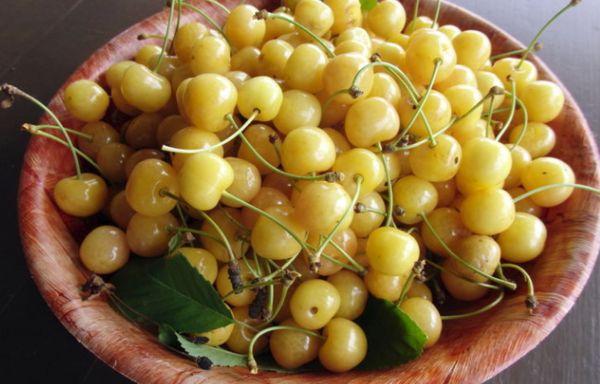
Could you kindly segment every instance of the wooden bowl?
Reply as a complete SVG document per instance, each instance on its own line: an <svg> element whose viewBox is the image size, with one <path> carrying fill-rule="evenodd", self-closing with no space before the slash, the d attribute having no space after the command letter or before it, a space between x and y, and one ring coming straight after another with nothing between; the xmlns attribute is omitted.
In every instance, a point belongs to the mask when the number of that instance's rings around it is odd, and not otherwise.
<svg viewBox="0 0 600 384"><path fill-rule="evenodd" d="M503 370L532 349L548 335L572 307L592 271L600 246L600 199L586 192L576 191L566 203L549 211L546 221L549 235L545 253L528 267L535 281L539 306L531 317L524 308L525 293L522 288L488 313L467 320L446 322L442 338L436 346L412 363L386 371L356 372L334 375L322 373L283 375L274 373L261 373L253 377L245 368L216 368L203 372L191 362L164 349L153 336L141 330L118 314L102 299L81 301L79 289L88 274L78 260L78 243L90 224L61 214L50 197L53 186L60 178L75 173L69 152L65 148L38 137L31 139L24 161L21 177L19 199L20 228L28 266L41 293L62 324L85 346L108 365L138 383L198 383L202 382L291 383L307 382L322 383L444 382L482 382ZM565 89L566 103L562 115L551 123L558 136L558 144L552 155L567 161L575 171L579 183L596 186L600 185L600 170L598 150L586 120L570 94ZM139 33L162 33L167 19L165 11L131 27L101 48L68 79L67 84L79 78L97 79L111 63L131 57L142 44L136 37ZM468 11L446 2L441 10L441 21L485 32L490 37L497 53L522 48L521 44L504 31ZM64 84L49 104L67 126L81 126L66 113L62 100ZM534 58L541 77L560 83L554 74L540 61ZM197 5L203 7L221 21L222 14L201 0ZM433 15L434 0L422 4L422 14ZM275 5L276 1L254 0L249 2L260 8ZM239 1L230 0L221 2L231 8ZM192 19L192 14L186 14L185 19Z"/></svg>

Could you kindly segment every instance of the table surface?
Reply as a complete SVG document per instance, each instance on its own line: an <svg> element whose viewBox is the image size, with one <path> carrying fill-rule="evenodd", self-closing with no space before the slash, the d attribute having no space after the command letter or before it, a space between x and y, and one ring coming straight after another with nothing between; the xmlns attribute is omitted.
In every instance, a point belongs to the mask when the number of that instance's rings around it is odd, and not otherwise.
<svg viewBox="0 0 600 384"><path fill-rule="evenodd" d="M29 275L25 265L17 229L16 195L21 161L28 136L17 129L22 122L36 122L40 112L27 103L19 102L12 110L0 111L0 170L3 181L0 186L5 218L1 221L0 265L0 365L4 382L34 383L43 382L86 383L127 383L127 380L95 358L62 327L43 301ZM9 82L17 85L43 100L48 100L72 71L94 51L126 27L158 11L163 2L159 0L63 0L57 1L21 0L3 2L0 14L0 83ZM600 383L600 275L593 275L574 308L552 334L536 349L490 382L495 383ZM592 1L586 1L570 12L543 36L544 48L540 55L563 81L578 101L596 134L600 134L600 112L597 102L600 98L600 49L600 4ZM507 30L522 41L528 41L555 10L566 4L567 0L527 0L513 1L477 0L453 0Z"/></svg>

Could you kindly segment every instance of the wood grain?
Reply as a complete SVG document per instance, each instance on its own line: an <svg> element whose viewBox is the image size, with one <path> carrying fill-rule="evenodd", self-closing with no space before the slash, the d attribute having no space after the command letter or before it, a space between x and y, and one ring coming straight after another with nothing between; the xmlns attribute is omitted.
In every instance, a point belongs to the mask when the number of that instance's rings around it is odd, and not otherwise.
<svg viewBox="0 0 600 384"><path fill-rule="evenodd" d="M80 221L65 217L58 213L48 193L58 179L73 172L68 153L62 148L36 138L31 140L25 159L21 179L19 207L22 238L29 267L40 291L59 319L74 336L102 360L133 380L145 383L195 383L211 380L226 382L244 380L251 383L300 382L308 380L325 383L418 381L423 382L481 382L505 368L540 342L556 325L571 307L588 278L598 253L600 222L594 214L600 206L599 199L577 191L568 202L550 212L548 221L549 237L546 253L529 267L539 293L540 307L534 316L528 316L523 305L523 292L512 295L496 310L475 320L447 323L441 342L416 362L389 371L352 373L341 375L318 374L281 376L270 372L251 377L244 369L214 369L207 372L201 371L188 361L170 353L156 343L154 337L141 331L115 313L104 301L96 300L82 302L79 298L78 286L85 280L85 271L78 262L76 241L84 227ZM567 105L563 114L551 124L558 131L560 145L553 154L568 162L576 171L579 182L597 186L599 182L598 152L586 122L571 96L567 94ZM164 12L125 31L91 57L67 82L80 78L97 78L114 61L130 57L141 44L134 37L140 32L160 32L166 20ZM497 49L510 50L520 46L516 41L495 27L459 8L445 3L441 16L443 21L487 32ZM68 125L76 125L66 114L61 99L62 87L50 105ZM557 81L552 73L541 63L537 62L542 77ZM424 13L432 14L432 2L426 2ZM256 1L257 6L267 5L265 1ZM230 6L236 1L225 1Z"/></svg>

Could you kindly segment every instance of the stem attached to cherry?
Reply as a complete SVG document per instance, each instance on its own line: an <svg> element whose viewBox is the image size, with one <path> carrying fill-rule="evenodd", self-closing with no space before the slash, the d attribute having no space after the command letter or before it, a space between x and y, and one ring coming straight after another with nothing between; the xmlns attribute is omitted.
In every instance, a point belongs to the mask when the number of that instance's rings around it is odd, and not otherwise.
<svg viewBox="0 0 600 384"><path fill-rule="evenodd" d="M509 78L511 85L511 90L509 94L511 98L511 103L509 111L509 115L503 126L499 132L496 137L496 141L500 141L502 137L508 129L513 121L517 103L516 89L516 85L515 81L511 76Z"/></svg>
<svg viewBox="0 0 600 384"><path fill-rule="evenodd" d="M423 219L424 222L438 242L439 242L447 253L454 259L462 265L470 270L475 273L487 279L512 290L514 290L518 287L515 283L492 276L482 271L464 260L453 251L445 242L440 236L430 222L426 214L422 213L420 215Z"/></svg>
<svg viewBox="0 0 600 384"><path fill-rule="evenodd" d="M35 129L36 126L28 124L23 124L22 129L28 132L33 135L41 136L56 142L69 148L69 143L66 141L54 135L44 131L40 129ZM102 171L98 164L90 157L76 147L73 147L73 150L76 156L79 156L85 160L101 174L102 174ZM77 160L76 164L79 165L79 161ZM77 175L80 176L81 172Z"/></svg>
<svg viewBox="0 0 600 384"><path fill-rule="evenodd" d="M448 320L453 320L462 319L475 316L490 310L499 304L503 299L505 295L504 290L500 290L498 297L494 300L488 304L474 311L462 314L452 315L442 315L441 318L443 321Z"/></svg>
<svg viewBox="0 0 600 384"><path fill-rule="evenodd" d="M360 194L361 186L364 179L362 175L356 174L354 177L354 181L356 185L355 189L356 188L350 204L346 210L316 251L309 256L309 266L312 272L317 273L320 265L320 259L323 252L326 247L330 243L340 227L342 223L353 209L357 201Z"/></svg>
<svg viewBox="0 0 600 384"><path fill-rule="evenodd" d="M437 0L437 2L434 17L431 26L432 29L436 27L437 21L438 23L440 13L441 5L441 0Z"/></svg>
<svg viewBox="0 0 600 384"><path fill-rule="evenodd" d="M271 13L266 10L262 10L257 12L255 16L258 19L276 19L286 21L293 25L311 37L315 42L321 46L330 59L336 56L335 54L324 41L307 27L284 14L278 13Z"/></svg>
<svg viewBox="0 0 600 384"><path fill-rule="evenodd" d="M181 2L173 0L170 5L169 10L168 22L166 28L165 34L163 38L163 41L160 54L156 63L152 71L157 72L161 65L166 52L169 41L170 28L172 24L174 12L175 4Z"/></svg>
<svg viewBox="0 0 600 384"><path fill-rule="evenodd" d="M532 315L534 310L537 306L537 300L535 294L534 285L532 280L529 274L525 269L518 265L510 263L504 263L500 264L500 268L507 268L515 270L519 272L523 277L527 285L528 293L525 304Z"/></svg>
<svg viewBox="0 0 600 384"><path fill-rule="evenodd" d="M416 122L417 118L419 114L423 114L423 109L426 102L432 90L440 67L442 63L442 59L438 58L434 62L434 69L429 83L426 91L420 99L415 111L415 112L406 126L400 134L397 140L393 143L394 147L410 130ZM433 147L437 145L431 126L427 124L426 128L431 145Z"/></svg>
<svg viewBox="0 0 600 384"><path fill-rule="evenodd" d="M315 332L301 328L297 327L281 325L277 325L262 330L255 334L250 343L248 349L248 365L251 374L258 374L258 366L254 357L253 350L256 343L259 338L264 335L271 332L279 330L285 330L297 332L313 337L315 337L321 340L325 340L325 337Z"/></svg>
<svg viewBox="0 0 600 384"><path fill-rule="evenodd" d="M197 7L184 1L181 6L189 9L199 14L216 30L222 35L226 38L224 33L221 27L210 15L200 8Z"/></svg>
<svg viewBox="0 0 600 384"><path fill-rule="evenodd" d="M254 120L260 114L260 110L255 110L245 123L240 127L236 129L234 133L218 143L207 147L191 149L186 149L173 147L166 145L162 146L161 150L168 152L182 154L194 154L198 153L211 151L224 145L230 142L240 136L247 127L251 125ZM229 115L225 118L227 119L233 116Z"/></svg>
<svg viewBox="0 0 600 384"><path fill-rule="evenodd" d="M255 157L266 167L273 172L291 179L312 181L319 180L330 180L334 181L339 179L339 175L335 172L330 172L318 175L299 175L290 173L282 170L274 166L263 157L250 142L244 135L243 133L239 133L238 137L239 136L242 141L250 150ZM228 115L226 118L235 129L239 131L240 129L235 121L231 115Z"/></svg>
<svg viewBox="0 0 600 384"><path fill-rule="evenodd" d="M40 129L45 131L50 130L62 130L60 126L55 125L51 125L43 124L39 125L27 124L23 124L23 129L35 135ZM74 129L63 127L65 131L73 135L84 139L89 141L93 141L93 136ZM24 127L27 125L27 128Z"/></svg>
<svg viewBox="0 0 600 384"><path fill-rule="evenodd" d="M550 189L557 188L562 188L566 187L579 189L591 192L595 194L600 195L600 189L585 185L573 183L553 183L555 184L550 184L539 187L524 193L518 196L513 199L513 203L517 203L533 195Z"/></svg>

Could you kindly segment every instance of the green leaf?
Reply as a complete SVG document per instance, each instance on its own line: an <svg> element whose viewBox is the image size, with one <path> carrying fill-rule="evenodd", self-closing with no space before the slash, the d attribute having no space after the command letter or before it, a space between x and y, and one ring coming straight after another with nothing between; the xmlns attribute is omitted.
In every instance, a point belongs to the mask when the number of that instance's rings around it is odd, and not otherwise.
<svg viewBox="0 0 600 384"><path fill-rule="evenodd" d="M362 10L367 11L371 10L372 9L377 5L377 0L360 0Z"/></svg>
<svg viewBox="0 0 600 384"><path fill-rule="evenodd" d="M422 354L424 344L426 340L426 336L410 317L390 301L370 297L365 310L357 322L362 328L367 336L368 346L367 356L360 366L361 369L382 369L400 365L416 358Z"/></svg>
<svg viewBox="0 0 600 384"><path fill-rule="evenodd" d="M178 254L173 257L150 261L137 259L132 261L125 267L115 274L111 282L116 288L116 295L128 308L159 325L170 325L176 332L189 333L197 333L209 331L233 323L233 319L231 313L211 284L202 277L195 268L190 265L186 258Z"/></svg>
<svg viewBox="0 0 600 384"><path fill-rule="evenodd" d="M176 334L176 337L183 350L191 357L197 358L200 357L206 357L210 359L214 365L228 367L240 366L247 367L247 359L246 355L236 353L217 347L210 346L205 344L197 344L193 343L180 334Z"/></svg>
<svg viewBox="0 0 600 384"><path fill-rule="evenodd" d="M222 348L210 346L205 344L199 344L193 343L183 336L179 334L175 334L178 342L185 353L194 358L205 357L209 359L215 366L234 367L234 366L247 367L247 355L235 353ZM271 355L265 354L255 357L260 371L271 371L281 373L288 373L311 372L322 370L322 367L316 362L311 363L293 370L283 368L279 366Z"/></svg>

